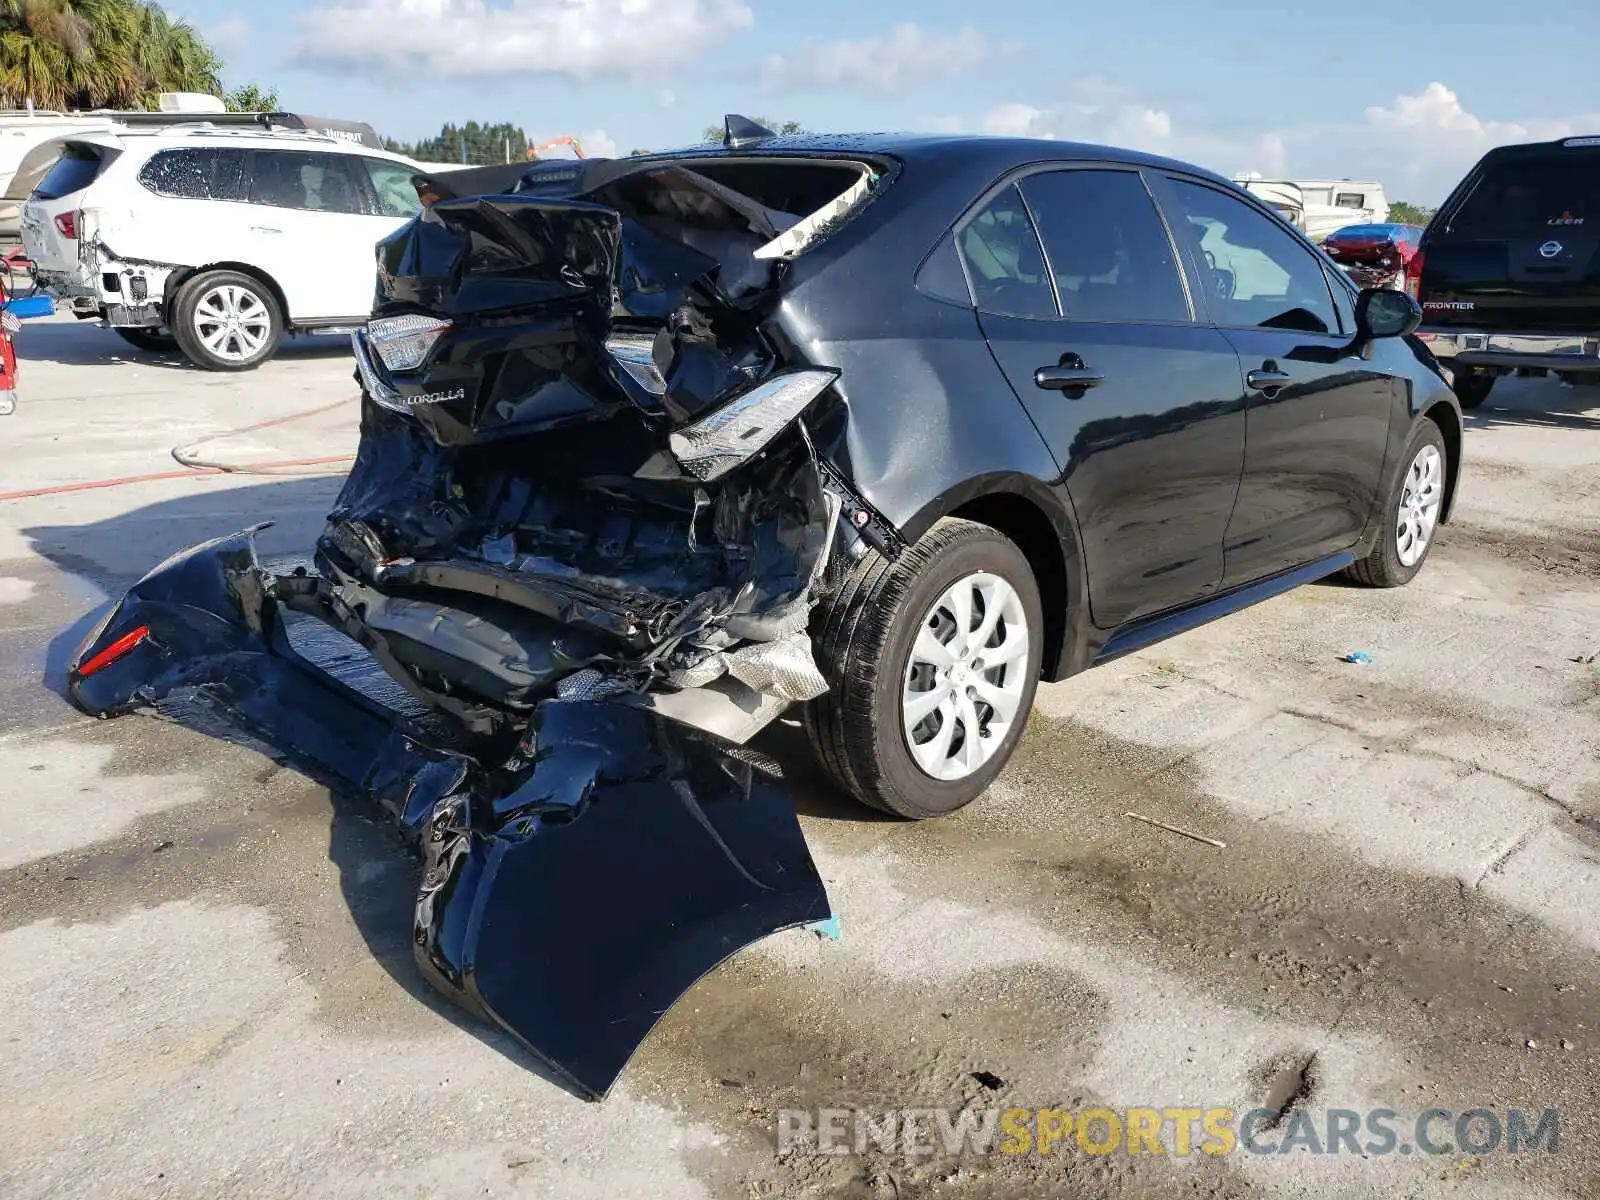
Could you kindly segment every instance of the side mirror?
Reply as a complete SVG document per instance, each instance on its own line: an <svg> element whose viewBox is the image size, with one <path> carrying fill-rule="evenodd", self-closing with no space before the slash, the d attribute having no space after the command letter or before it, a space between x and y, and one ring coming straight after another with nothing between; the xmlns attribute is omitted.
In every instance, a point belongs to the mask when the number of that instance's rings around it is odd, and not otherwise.
<svg viewBox="0 0 1600 1200"><path fill-rule="evenodd" d="M1422 312L1416 300L1407 293L1390 289L1370 288L1362 290L1357 299L1355 316L1358 333L1365 338L1387 338L1404 336L1414 331L1421 322Z"/></svg>

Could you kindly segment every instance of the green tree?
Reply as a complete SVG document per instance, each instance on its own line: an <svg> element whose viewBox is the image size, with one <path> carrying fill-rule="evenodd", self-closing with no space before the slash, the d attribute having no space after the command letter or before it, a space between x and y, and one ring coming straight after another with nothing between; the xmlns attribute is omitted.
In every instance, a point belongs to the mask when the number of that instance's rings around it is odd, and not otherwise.
<svg viewBox="0 0 1600 1200"><path fill-rule="evenodd" d="M1389 206L1389 218L1392 222L1405 224L1426 225L1436 211L1435 207L1413 204L1403 201L1392 201Z"/></svg>
<svg viewBox="0 0 1600 1200"><path fill-rule="evenodd" d="M278 94L275 88L263 88L251 81L224 93L223 99L229 112L239 112L254 113L280 111Z"/></svg>
<svg viewBox="0 0 1600 1200"><path fill-rule="evenodd" d="M490 165L525 159L529 141L526 132L520 127L510 123L483 124L469 120L464 126L446 123L438 136L409 143L385 138L385 144L388 149L422 162L466 163L472 165Z"/></svg>
<svg viewBox="0 0 1600 1200"><path fill-rule="evenodd" d="M160 92L183 91L220 94L220 59L189 24L171 19L160 5L146 0L0 0L0 103L21 108L29 99L38 107L50 109L150 108Z"/></svg>
<svg viewBox="0 0 1600 1200"><path fill-rule="evenodd" d="M765 117L757 116L749 119L781 136L805 134L811 132L799 122L793 120L775 121ZM725 133L724 126L720 124L708 125L703 131L703 140L710 142L722 142Z"/></svg>

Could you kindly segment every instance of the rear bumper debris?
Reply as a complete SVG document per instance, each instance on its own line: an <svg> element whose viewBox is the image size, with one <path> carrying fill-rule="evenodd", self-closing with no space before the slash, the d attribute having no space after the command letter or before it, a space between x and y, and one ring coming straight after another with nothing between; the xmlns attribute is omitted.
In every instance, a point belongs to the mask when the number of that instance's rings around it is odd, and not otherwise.
<svg viewBox="0 0 1600 1200"><path fill-rule="evenodd" d="M661 1015L704 973L742 947L772 932L828 920L829 902L782 786L701 735L621 698L539 700L516 737L474 735L392 688L392 675L334 628L342 618L312 573L275 575L261 568L248 530L175 555L134 587L84 643L68 675L75 704L102 717L140 708L265 753L342 792L364 796L388 814L422 862L414 919L414 948L420 969L439 990L507 1031L580 1097L602 1099Z"/></svg>

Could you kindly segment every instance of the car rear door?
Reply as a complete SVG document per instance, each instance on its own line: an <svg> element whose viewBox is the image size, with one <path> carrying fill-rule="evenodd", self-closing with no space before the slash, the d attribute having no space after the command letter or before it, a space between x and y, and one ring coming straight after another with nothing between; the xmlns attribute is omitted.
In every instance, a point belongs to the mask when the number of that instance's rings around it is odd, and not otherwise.
<svg viewBox="0 0 1600 1200"><path fill-rule="evenodd" d="M1427 327L1544 334L1592 333L1600 329L1600 146L1595 139L1571 139L1564 144L1509 147L1487 155L1430 226L1424 238L1419 296Z"/></svg>
<svg viewBox="0 0 1600 1200"><path fill-rule="evenodd" d="M353 161L346 154L292 149L257 149L252 155L249 220L241 234L254 257L247 259L272 275L285 293L291 318L297 324L321 321L364 321L371 309L374 273L373 243L367 237L364 187Z"/></svg>
<svg viewBox="0 0 1600 1200"><path fill-rule="evenodd" d="M1245 584L1350 548L1361 538L1378 494L1397 384L1362 356L1349 303L1336 304L1331 273L1313 247L1236 192L1205 182L1168 175L1161 180L1161 198L1216 325L1238 352L1249 397L1243 479L1226 538L1224 588Z"/></svg>
<svg viewBox="0 0 1600 1200"><path fill-rule="evenodd" d="M992 353L1060 466L1062 481L1078 519L1094 624L1106 629L1204 597L1222 580L1222 542L1239 484L1244 452L1244 407L1237 355L1227 339L1196 316L1167 230L1138 170L1096 164L1031 173L997 191L958 231L957 239Z"/></svg>

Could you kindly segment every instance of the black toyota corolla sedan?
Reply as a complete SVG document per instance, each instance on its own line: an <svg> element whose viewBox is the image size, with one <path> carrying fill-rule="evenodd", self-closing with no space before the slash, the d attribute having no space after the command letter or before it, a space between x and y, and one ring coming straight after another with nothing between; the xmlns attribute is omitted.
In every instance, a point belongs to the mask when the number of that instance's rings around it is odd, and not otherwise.
<svg viewBox="0 0 1600 1200"><path fill-rule="evenodd" d="M416 180L425 211L377 247L378 304L354 343L363 399L360 452L310 564L260 563L246 531L184 552L139 583L86 642L70 674L74 700L101 716L143 707L256 745L386 807L425 860L415 919L418 963L445 990L511 1030L584 1095L602 1095L653 1021L694 978L739 946L774 929L827 919L830 910L782 787L741 744L794 704L831 778L861 801L907 818L948 814L983 793L1021 738L1036 688L1337 571L1376 587L1408 583L1449 513L1462 447L1460 409L1415 329L1417 305L1401 291L1359 291L1295 230L1235 184L1178 162L1101 147L996 138L864 136L784 138L732 117L721 146Z"/></svg>

